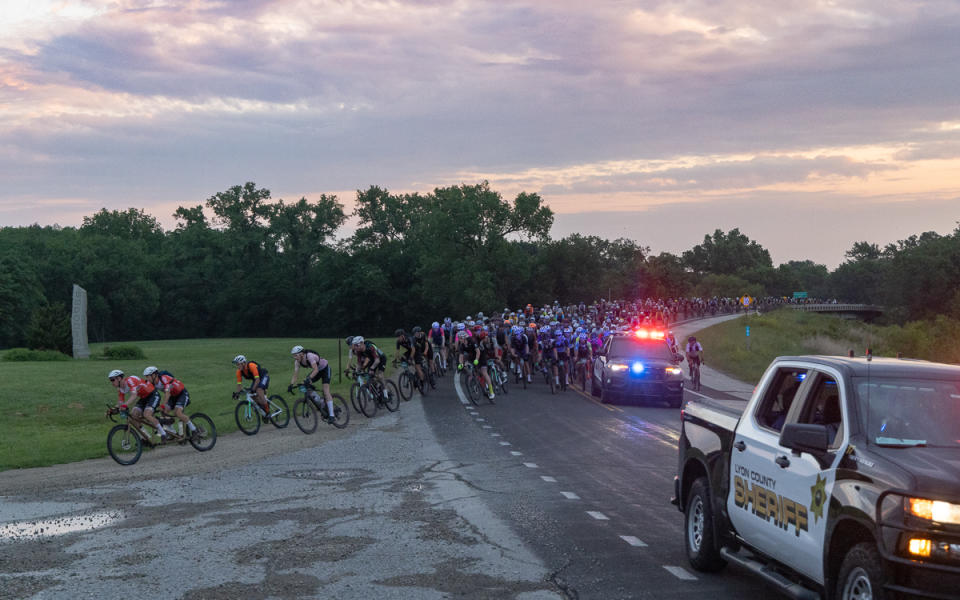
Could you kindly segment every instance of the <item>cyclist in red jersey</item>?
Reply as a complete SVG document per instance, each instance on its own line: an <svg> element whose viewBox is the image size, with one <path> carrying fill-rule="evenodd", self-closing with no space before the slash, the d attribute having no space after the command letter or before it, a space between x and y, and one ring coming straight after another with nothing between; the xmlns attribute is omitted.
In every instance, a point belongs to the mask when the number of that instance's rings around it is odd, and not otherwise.
<svg viewBox="0 0 960 600"><path fill-rule="evenodd" d="M154 365L144 369L144 379L153 385L159 391L163 392L161 407L168 411L172 411L177 418L182 423L192 437L197 434L197 428L183 411L190 402L189 394L182 382L175 378L168 372L159 370Z"/></svg>
<svg viewBox="0 0 960 600"><path fill-rule="evenodd" d="M114 370L109 373L108 377L111 383L118 391L117 409L127 409L128 399L137 398L137 403L130 411L130 420L137 426L149 437L149 433L142 426L143 420L156 429L161 439L161 443L167 443L167 434L153 414L160 403L160 396L152 383L143 380L133 375L126 377L121 370Z"/></svg>

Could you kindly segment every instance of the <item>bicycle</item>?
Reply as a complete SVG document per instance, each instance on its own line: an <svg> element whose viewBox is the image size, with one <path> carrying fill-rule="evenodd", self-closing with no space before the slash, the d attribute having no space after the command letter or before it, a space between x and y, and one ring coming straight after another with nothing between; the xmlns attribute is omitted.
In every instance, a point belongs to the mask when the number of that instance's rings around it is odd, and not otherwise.
<svg viewBox="0 0 960 600"><path fill-rule="evenodd" d="M394 360L393 364L395 368L402 368L403 370L398 377L398 386L401 398L405 401L409 401L412 397L413 391L415 388L422 396L426 396L426 382L419 377L416 372L410 368L410 363L405 360ZM435 383L432 379L432 375L428 375L431 387L435 388Z"/></svg>
<svg viewBox="0 0 960 600"><path fill-rule="evenodd" d="M539 366L543 374L546 385L550 388L552 394L556 394L556 381L552 373L552 368L545 366L542 362Z"/></svg>
<svg viewBox="0 0 960 600"><path fill-rule="evenodd" d="M488 395L487 385L479 368L477 368L470 362L465 362L462 373L466 373L467 379L465 385L467 389L468 396L473 404L479 405L481 397L486 397L490 404L494 404L494 400Z"/></svg>
<svg viewBox="0 0 960 600"><path fill-rule="evenodd" d="M701 375L701 366L702 360L689 360L691 384L695 391L700 391L701 387L700 381Z"/></svg>
<svg viewBox="0 0 960 600"><path fill-rule="evenodd" d="M318 410L320 418L337 428L342 429L348 426L350 415L349 408L341 395L332 392L331 396L334 407L334 417L330 417L326 401L321 394L316 394L316 389L312 384L305 382L297 386L288 386L289 393L299 390L303 395L294 402L293 409L293 417L298 428L305 434L310 434L317 430L318 420Z"/></svg>
<svg viewBox="0 0 960 600"><path fill-rule="evenodd" d="M500 390L501 393L505 395L509 393L507 387L509 378L506 372L500 368L496 360L488 360L488 373L495 388Z"/></svg>
<svg viewBox="0 0 960 600"><path fill-rule="evenodd" d="M446 370L443 366L443 359L441 356L441 352L435 345L433 353L433 358L432 363L437 377L442 377L446 374Z"/></svg>
<svg viewBox="0 0 960 600"><path fill-rule="evenodd" d="M371 376L368 372L352 369L346 371L347 377L356 380L351 387L351 399L355 409L363 413L366 417L371 418L376 414L378 407L382 406L392 413L398 410L400 402L400 394L395 383L388 380L383 384L375 377ZM386 398L383 391L386 390Z"/></svg>
<svg viewBox="0 0 960 600"><path fill-rule="evenodd" d="M118 423L114 416L120 414L121 423L111 428L107 435L107 448L110 455L117 463L126 466L136 463L142 454L143 446L153 448L163 444L152 442L150 434L141 429L143 421L136 425L127 411L108 404L106 416L113 422ZM182 432L182 426L175 431L170 425L180 421L171 416L161 413L156 416L172 442L181 445L189 444L199 451L204 452L213 448L216 442L217 434L215 426L211 418L202 413L193 413L189 418L196 428L193 432Z"/></svg>
<svg viewBox="0 0 960 600"><path fill-rule="evenodd" d="M262 408L255 400L256 395L253 390L245 388L246 398L239 401L235 409L235 419L239 429L246 435L254 435L259 431L262 420L270 422L278 429L282 429L288 426L290 419L289 407L281 395L272 395L267 398L270 409L269 415L265 414ZM237 392L233 394L234 399L239 397L241 393Z"/></svg>
<svg viewBox="0 0 960 600"><path fill-rule="evenodd" d="M580 358L576 360L574 380L579 382L582 391L586 393L587 379L587 374L589 362L588 358Z"/></svg>

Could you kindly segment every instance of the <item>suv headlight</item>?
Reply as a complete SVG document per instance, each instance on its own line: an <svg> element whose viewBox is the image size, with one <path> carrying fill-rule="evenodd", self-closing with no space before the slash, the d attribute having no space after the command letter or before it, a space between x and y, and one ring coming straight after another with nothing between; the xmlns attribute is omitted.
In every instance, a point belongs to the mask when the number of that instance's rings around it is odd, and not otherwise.
<svg viewBox="0 0 960 600"><path fill-rule="evenodd" d="M620 372L625 371L630 367L626 364L622 363L611 363L609 366L610 370L614 372Z"/></svg>
<svg viewBox="0 0 960 600"><path fill-rule="evenodd" d="M919 498L908 497L904 499L906 512L920 518L940 523L951 524L960 524L960 505L942 501L937 501Z"/></svg>

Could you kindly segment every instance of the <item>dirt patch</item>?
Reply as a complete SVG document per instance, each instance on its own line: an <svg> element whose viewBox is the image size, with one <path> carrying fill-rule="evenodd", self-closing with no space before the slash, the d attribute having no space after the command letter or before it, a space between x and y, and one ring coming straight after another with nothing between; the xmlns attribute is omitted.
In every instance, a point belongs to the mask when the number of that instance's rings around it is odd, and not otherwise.
<svg viewBox="0 0 960 600"><path fill-rule="evenodd" d="M43 571L50 569L62 569L77 560L80 556L64 550L80 537L76 534L71 534L50 538L19 541L15 543L0 543L0 572L7 574Z"/></svg>
<svg viewBox="0 0 960 600"><path fill-rule="evenodd" d="M0 598L23 598L30 597L49 588L59 585L61 581L49 578L42 578L33 576L17 577L0 577ZM0 568L3 568L1 562Z"/></svg>
<svg viewBox="0 0 960 600"><path fill-rule="evenodd" d="M292 598L317 597L321 584L321 580L315 577L299 573L271 573L262 582L249 584L237 583L229 583L213 587L190 590L182 596L183 600L233 600L240 598L247 600L265 600L269 598Z"/></svg>
<svg viewBox="0 0 960 600"><path fill-rule="evenodd" d="M469 573L464 570L476 562L475 560L461 559L451 559L435 565L433 573L424 573L403 575L376 582L388 586L433 589L451 596L478 599L502 600L508 598L514 598L523 593L545 590L556 591L556 587L546 581L536 582L511 581L485 574Z"/></svg>

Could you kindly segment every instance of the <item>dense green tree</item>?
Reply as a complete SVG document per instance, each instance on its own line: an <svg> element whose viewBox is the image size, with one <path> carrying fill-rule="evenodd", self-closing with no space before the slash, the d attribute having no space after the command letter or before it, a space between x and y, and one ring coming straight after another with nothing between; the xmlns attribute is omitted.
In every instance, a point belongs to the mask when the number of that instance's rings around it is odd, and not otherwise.
<svg viewBox="0 0 960 600"><path fill-rule="evenodd" d="M686 266L699 275L709 274L724 275L735 275L758 268L772 268L772 262L768 251L735 228L725 234L719 228L711 235L706 235L702 243L683 253L683 259Z"/></svg>

